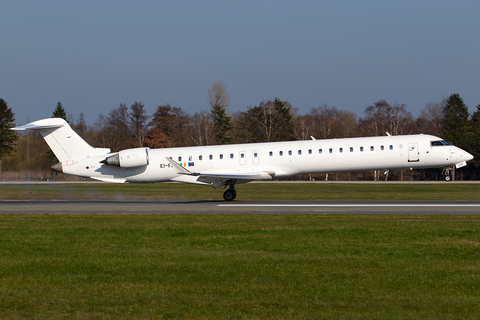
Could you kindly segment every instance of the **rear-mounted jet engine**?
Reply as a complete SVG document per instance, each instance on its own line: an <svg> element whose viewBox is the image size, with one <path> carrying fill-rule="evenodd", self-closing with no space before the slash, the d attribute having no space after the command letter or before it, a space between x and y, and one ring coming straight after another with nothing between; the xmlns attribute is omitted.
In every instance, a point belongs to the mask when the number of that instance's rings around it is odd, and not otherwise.
<svg viewBox="0 0 480 320"><path fill-rule="evenodd" d="M136 167L145 166L149 164L148 150L150 148L137 148L131 149L123 150L113 155L109 156L105 159L99 162L111 166L117 166L123 168L131 168Z"/></svg>

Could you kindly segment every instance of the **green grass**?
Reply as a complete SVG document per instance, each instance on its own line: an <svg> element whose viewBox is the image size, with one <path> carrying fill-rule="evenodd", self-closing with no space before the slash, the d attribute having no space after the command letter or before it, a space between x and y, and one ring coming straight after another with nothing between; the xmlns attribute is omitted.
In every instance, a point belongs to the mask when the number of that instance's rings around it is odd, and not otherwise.
<svg viewBox="0 0 480 320"><path fill-rule="evenodd" d="M477 319L480 309L480 215L236 215L42 215L0 214L0 319L129 319L133 318L150 319L315 319L319 318L362 319ZM479 200L479 184L269 184L249 184L237 186L238 200L286 199ZM110 185L112 184L85 184L0 185L0 200L43 199L139 199L221 199L222 191L209 187L180 184Z"/></svg>
<svg viewBox="0 0 480 320"><path fill-rule="evenodd" d="M23 215L1 214L0 222L0 318L74 319L185 319L316 319L320 318L363 319L476 319L480 313L480 216L444 215L189 215Z"/></svg>
<svg viewBox="0 0 480 320"><path fill-rule="evenodd" d="M368 184L304 183L261 183L236 185L237 195L237 200L480 200L480 184L454 184L450 183L432 184L386 184L382 183ZM101 183L87 184L78 184L14 184L0 185L0 200L32 200L36 199L53 200L113 200L117 199L130 200L168 200L172 199L191 200L222 200L223 189L216 190L208 186L166 183L160 184L105 184Z"/></svg>

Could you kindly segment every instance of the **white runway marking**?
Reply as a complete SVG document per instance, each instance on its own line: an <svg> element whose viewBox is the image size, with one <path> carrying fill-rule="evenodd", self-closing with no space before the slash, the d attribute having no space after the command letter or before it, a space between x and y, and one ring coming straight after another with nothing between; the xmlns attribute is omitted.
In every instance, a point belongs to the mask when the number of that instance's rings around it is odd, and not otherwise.
<svg viewBox="0 0 480 320"><path fill-rule="evenodd" d="M480 204L218 204L219 207L480 207Z"/></svg>

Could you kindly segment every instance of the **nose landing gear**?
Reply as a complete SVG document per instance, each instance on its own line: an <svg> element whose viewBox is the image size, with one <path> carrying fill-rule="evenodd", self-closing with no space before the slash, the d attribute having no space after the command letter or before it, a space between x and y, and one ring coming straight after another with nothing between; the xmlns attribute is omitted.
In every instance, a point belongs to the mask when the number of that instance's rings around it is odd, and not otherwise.
<svg viewBox="0 0 480 320"><path fill-rule="evenodd" d="M450 180L451 182L452 176L452 171L453 171L451 167L445 167L443 171L443 173L445 177L445 181L449 182Z"/></svg>
<svg viewBox="0 0 480 320"><path fill-rule="evenodd" d="M228 189L224 192L223 197L225 201L233 201L236 197L236 192L234 188L234 187L233 183L232 185L229 185L229 189Z"/></svg>

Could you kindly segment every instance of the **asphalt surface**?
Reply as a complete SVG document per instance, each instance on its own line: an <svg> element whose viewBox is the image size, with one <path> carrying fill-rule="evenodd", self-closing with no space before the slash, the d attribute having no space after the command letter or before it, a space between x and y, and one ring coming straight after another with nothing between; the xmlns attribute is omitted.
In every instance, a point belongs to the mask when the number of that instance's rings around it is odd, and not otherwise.
<svg viewBox="0 0 480 320"><path fill-rule="evenodd" d="M332 214L339 213L354 214L363 213L386 214L480 214L480 201L235 201L231 202L219 201L0 201L0 213L58 213L69 214L78 213L101 214L109 213L118 214L160 214L183 213L195 214L224 213L273 214L277 213L290 214L297 213L320 214Z"/></svg>

